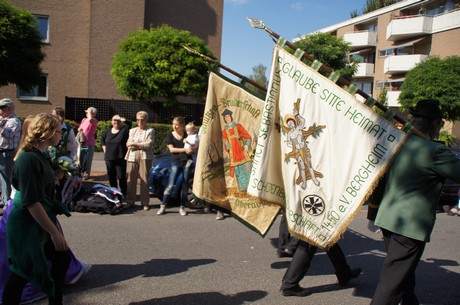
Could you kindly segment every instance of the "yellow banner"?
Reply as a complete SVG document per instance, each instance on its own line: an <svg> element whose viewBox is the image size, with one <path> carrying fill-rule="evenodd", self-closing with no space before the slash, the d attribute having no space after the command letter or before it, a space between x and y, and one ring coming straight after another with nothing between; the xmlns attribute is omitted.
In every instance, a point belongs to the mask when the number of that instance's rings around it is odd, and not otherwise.
<svg viewBox="0 0 460 305"><path fill-rule="evenodd" d="M270 227L279 212L279 206L267 202L256 197L250 196L247 191L253 161L254 151L261 121L264 102L237 84L214 73L210 73L206 103L202 126L200 130L200 147L198 153L192 193L199 199L225 209L242 222L264 236Z"/></svg>

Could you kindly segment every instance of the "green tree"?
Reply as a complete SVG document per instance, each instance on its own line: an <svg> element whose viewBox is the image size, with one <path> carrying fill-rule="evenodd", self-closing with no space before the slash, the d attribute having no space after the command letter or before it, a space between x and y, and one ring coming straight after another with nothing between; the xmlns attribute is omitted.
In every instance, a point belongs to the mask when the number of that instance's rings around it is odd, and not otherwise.
<svg viewBox="0 0 460 305"><path fill-rule="evenodd" d="M249 77L248 78L259 84L263 87L266 88L268 85L268 80L266 76L267 67L262 64L258 64L260 65L255 66L252 68L253 74L249 75ZM250 89L264 96L266 92L248 83L247 86Z"/></svg>
<svg viewBox="0 0 460 305"><path fill-rule="evenodd" d="M354 18L360 15L368 13L387 6L394 4L398 2L398 0L367 0L365 5L363 9L362 9L360 14L357 9L350 12L350 18Z"/></svg>
<svg viewBox="0 0 460 305"><path fill-rule="evenodd" d="M420 99L431 98L438 99L442 110L445 114L445 118L449 120L460 120L460 56L453 56L442 59L436 56L431 56L417 65L408 72L401 88L401 92L399 96L399 102L402 106L402 110L407 110L409 106L414 106Z"/></svg>
<svg viewBox="0 0 460 305"><path fill-rule="evenodd" d="M357 69L358 63L349 63L347 59L347 54L349 51L349 43L342 39L328 33L317 32L307 36L303 39L295 43L296 47L297 47L309 54L325 65L328 66L347 80L350 81Z"/></svg>
<svg viewBox="0 0 460 305"><path fill-rule="evenodd" d="M113 56L111 72L116 84L119 93L129 98L139 100L152 100L158 97L166 97L169 103L175 103L177 95L188 95L202 98L206 93L208 74L208 68L206 62L197 56L192 54L181 46L186 45L207 56L216 58L201 39L184 30L178 30L166 25L147 30L139 30L132 33L120 43L119 49Z"/></svg>
<svg viewBox="0 0 460 305"><path fill-rule="evenodd" d="M267 67L262 64L258 64L260 65L255 66L252 68L253 74L250 75L249 78L254 81L263 86L263 87L267 87L268 83L268 81L266 75Z"/></svg>
<svg viewBox="0 0 460 305"><path fill-rule="evenodd" d="M42 42L35 17L29 12L15 7L3 0L0 0L0 87L12 84L15 84L27 90L38 84L41 74L40 64L44 60L45 56L41 49Z"/></svg>

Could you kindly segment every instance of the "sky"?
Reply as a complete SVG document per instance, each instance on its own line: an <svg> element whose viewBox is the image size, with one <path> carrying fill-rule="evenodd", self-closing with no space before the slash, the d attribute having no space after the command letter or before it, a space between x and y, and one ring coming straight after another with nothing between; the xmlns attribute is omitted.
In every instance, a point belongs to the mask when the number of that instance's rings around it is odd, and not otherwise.
<svg viewBox="0 0 460 305"><path fill-rule="evenodd" d="M341 0L224 0L221 64L245 76L253 74L252 68L260 64L267 66L267 78L270 71L271 63L271 56L274 44L270 36L264 30L252 28L246 17L261 19L269 29L290 41L294 38L350 19L350 12L354 10L361 12L366 0L345 1Z"/></svg>

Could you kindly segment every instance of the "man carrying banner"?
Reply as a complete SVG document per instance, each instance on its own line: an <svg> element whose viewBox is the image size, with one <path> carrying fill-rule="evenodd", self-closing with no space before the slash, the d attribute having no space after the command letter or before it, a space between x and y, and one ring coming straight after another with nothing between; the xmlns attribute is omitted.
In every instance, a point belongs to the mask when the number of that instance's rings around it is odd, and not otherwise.
<svg viewBox="0 0 460 305"><path fill-rule="evenodd" d="M284 296L307 296L311 294L308 288L303 288L299 286L299 283L307 273L315 253L316 253L317 247L309 244L304 241L300 241L299 245L287 270L282 280L281 293ZM336 243L329 249L326 252L336 271L336 275L340 286L346 287L350 280L359 276L362 270L359 268L353 269L347 264L345 256L340 246Z"/></svg>
<svg viewBox="0 0 460 305"><path fill-rule="evenodd" d="M374 224L382 229L387 253L381 272L379 282L371 303L373 305L389 304L396 305L402 300L402 304L419 304L414 292L415 284L415 270L425 248L425 244L429 241L436 217L435 213L442 186L446 178L460 182L460 160L445 145L431 140L437 137L443 125L443 116L437 100L428 99L419 101L415 108L409 108L413 118L412 124L430 139L425 139L416 135L412 134L398 155L387 173L386 186Z"/></svg>

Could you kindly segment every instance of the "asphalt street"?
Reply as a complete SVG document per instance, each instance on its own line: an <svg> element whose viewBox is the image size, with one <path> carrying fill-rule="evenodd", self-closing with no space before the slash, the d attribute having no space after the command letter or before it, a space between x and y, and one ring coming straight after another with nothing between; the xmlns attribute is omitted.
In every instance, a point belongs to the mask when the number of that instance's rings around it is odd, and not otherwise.
<svg viewBox="0 0 460 305"><path fill-rule="evenodd" d="M66 287L64 304L69 305L93 305L202 304L220 305L259 304L277 304L354 305L369 304L378 281L379 271L385 255L381 235L368 231L366 218L367 208L363 207L344 235L340 243L351 266L363 268L361 276L351 281L349 287L341 288L337 283L333 268L324 251L319 250L307 275L300 284L305 287L310 287L313 294L303 298L281 296L279 292L282 277L289 264L290 258L277 258L274 246L277 242L279 218L274 224L265 238L250 230L235 219L228 217L221 221L215 219L216 214L199 214L192 210L187 217L179 216L177 207L169 209L167 214L161 216L155 215L160 202L152 197L150 211L143 211L139 206L115 216L77 213L68 218L60 217L67 241L77 257L92 266L89 272L75 284ZM460 218L439 213L436 226L417 270L417 283L416 292L422 304L441 305L460 304L460 241L458 233L460 228ZM103 165L96 159L95 172ZM33 304L46 305L46 299ZM103 175L95 180L103 180Z"/></svg>

